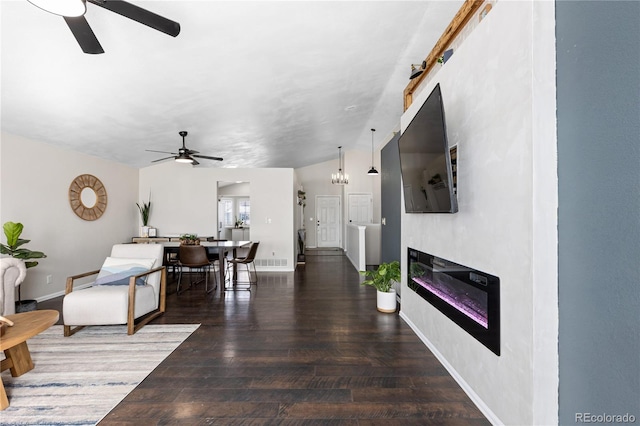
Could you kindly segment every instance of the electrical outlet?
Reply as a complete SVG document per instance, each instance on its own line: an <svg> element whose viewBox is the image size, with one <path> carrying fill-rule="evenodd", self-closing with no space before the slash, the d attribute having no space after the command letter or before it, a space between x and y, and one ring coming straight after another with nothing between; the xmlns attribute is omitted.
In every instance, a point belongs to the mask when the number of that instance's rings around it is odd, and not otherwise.
<svg viewBox="0 0 640 426"><path fill-rule="evenodd" d="M47 275L46 279L46 283L49 284L53 283L52 282L52 275Z"/></svg>

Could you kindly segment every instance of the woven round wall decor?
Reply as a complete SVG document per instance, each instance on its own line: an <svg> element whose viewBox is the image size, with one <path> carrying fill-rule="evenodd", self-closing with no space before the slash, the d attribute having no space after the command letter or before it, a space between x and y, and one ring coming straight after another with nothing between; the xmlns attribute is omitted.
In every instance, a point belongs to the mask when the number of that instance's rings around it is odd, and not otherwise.
<svg viewBox="0 0 640 426"><path fill-rule="evenodd" d="M96 220L102 216L107 206L107 194L106 189L100 180L95 176L88 174L83 174L75 178L72 182L69 188L69 199L70 205L75 214L84 220L91 221ZM82 192L86 189L91 189L95 195L95 204L92 206L88 206L83 203L82 196Z"/></svg>

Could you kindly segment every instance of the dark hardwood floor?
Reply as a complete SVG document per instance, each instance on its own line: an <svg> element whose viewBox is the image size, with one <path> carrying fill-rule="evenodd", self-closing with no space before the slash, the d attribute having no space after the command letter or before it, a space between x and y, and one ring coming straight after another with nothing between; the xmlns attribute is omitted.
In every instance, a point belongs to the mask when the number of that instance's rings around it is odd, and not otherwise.
<svg viewBox="0 0 640 426"><path fill-rule="evenodd" d="M293 273L260 273L258 286L249 291L229 291L221 295L219 290L206 296L202 285L177 296L174 291L167 297L167 313L153 323L201 323L200 327L132 392L101 421L99 425L206 425L299 425L483 425L490 424L398 314L381 314L375 309L375 289L360 286L358 273L344 256L313 255ZM61 298L40 303L40 309L60 309ZM175 282L170 281L171 290L175 290Z"/></svg>

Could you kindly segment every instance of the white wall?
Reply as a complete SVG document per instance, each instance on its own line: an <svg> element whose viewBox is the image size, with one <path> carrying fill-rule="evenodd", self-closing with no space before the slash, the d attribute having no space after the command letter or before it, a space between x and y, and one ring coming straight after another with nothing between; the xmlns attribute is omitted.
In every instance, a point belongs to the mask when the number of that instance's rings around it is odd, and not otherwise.
<svg viewBox="0 0 640 426"><path fill-rule="evenodd" d="M63 294L67 276L83 272L99 269L113 244L128 241L136 231L138 211L135 204L138 199L138 170L127 166L56 147L3 132L0 141L1 162L0 173L0 221L22 222L25 227L21 237L32 240L24 247L34 250L43 251L48 257L41 260L37 267L29 269L26 280L21 286L23 299L41 299ZM92 174L102 181L107 190L108 204L104 215L96 221L86 221L76 216L69 205L68 196L69 185L80 174ZM46 284L47 275L52 275L52 284ZM3 244L7 240L2 233Z"/></svg>
<svg viewBox="0 0 640 426"><path fill-rule="evenodd" d="M293 169L246 169L200 168L174 162L167 162L141 169L139 198L146 201L151 191L152 205L149 224L158 229L158 236L172 234L193 233L203 236L216 236L217 210L217 181L241 181L249 183L251 204L251 240L261 242L256 258L256 269L283 270L290 271L295 268L295 241L293 229L295 197ZM278 266L265 266L268 260L286 261Z"/></svg>
<svg viewBox="0 0 640 426"><path fill-rule="evenodd" d="M553 119L555 88L553 69L554 46L544 42L553 39L553 2L518 2L500 1L441 68L402 117L401 124L403 131L438 81L441 85L450 145L458 144L458 194L459 212L455 214L402 214L402 264L406 265L406 249L410 247L498 276L501 280L501 353L498 357L408 288L403 288L402 315L448 367L492 422L510 424L552 424L557 422L557 301L553 295L557 293L556 268L556 186L555 123Z"/></svg>
<svg viewBox="0 0 640 426"><path fill-rule="evenodd" d="M222 187L218 187L218 196L236 196L240 197L244 196L245 197L250 195L250 183L246 182L234 183L230 184L227 182L225 182Z"/></svg>
<svg viewBox="0 0 640 426"><path fill-rule="evenodd" d="M342 197L343 249L346 234L347 212L346 202L350 193L369 193L373 195L373 223L380 223L381 212L380 203L380 176L368 176L367 172L371 166L371 152L355 151L356 150L343 151L343 168L349 176L349 185L335 185L331 183L331 174L337 172L338 166L337 149L336 151L336 159L321 163L296 169L297 178L306 193L307 203L304 211L305 227L307 231L306 242L307 247L317 247L316 222L316 210L315 196L320 195L338 195ZM376 167L380 172L380 151L376 149L374 159Z"/></svg>

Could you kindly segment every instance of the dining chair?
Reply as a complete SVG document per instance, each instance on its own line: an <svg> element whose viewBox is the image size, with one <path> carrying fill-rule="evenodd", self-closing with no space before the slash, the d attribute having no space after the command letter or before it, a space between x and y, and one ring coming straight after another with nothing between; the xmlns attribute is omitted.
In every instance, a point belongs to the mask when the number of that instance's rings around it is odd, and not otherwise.
<svg viewBox="0 0 640 426"><path fill-rule="evenodd" d="M215 287L209 289L208 285L208 281L212 264L207 255L207 251L205 247L200 245L182 245L179 247L178 260L179 273L176 291L178 295L180 293L181 281L184 267L189 268L190 275L190 287L199 283L200 282L205 281L205 290L207 294L213 291L217 288L217 280L214 273ZM204 276L202 280L196 281L194 284L192 275L193 270L201 272Z"/></svg>
<svg viewBox="0 0 640 426"><path fill-rule="evenodd" d="M178 253L173 252L169 252L165 254L165 259L164 263L168 270L170 267L173 279L175 279L176 271L176 270L179 266Z"/></svg>
<svg viewBox="0 0 640 426"><path fill-rule="evenodd" d="M219 260L218 253L214 252L210 253L208 253L208 257L214 268L215 271L215 265L218 260ZM214 237L208 237L206 242L224 242L229 241L226 239L218 239ZM223 253L223 258L226 258L228 254L228 250ZM221 267L225 267L225 265L221 265Z"/></svg>
<svg viewBox="0 0 640 426"><path fill-rule="evenodd" d="M258 278L257 273L255 266L255 257L257 253L258 248L260 241L256 242L251 242L248 253L245 257L238 257L231 259L227 260L228 267L227 274L230 278L229 279L230 283L234 285L238 283L247 283L250 285L257 285ZM245 265L248 277L248 281L238 281L236 278L234 281L232 274L229 273L229 269L233 268L237 268L238 265ZM251 278L251 270L250 265L254 266L253 267L253 273L255 278L253 281Z"/></svg>

